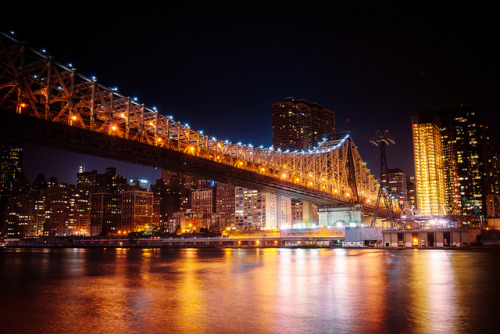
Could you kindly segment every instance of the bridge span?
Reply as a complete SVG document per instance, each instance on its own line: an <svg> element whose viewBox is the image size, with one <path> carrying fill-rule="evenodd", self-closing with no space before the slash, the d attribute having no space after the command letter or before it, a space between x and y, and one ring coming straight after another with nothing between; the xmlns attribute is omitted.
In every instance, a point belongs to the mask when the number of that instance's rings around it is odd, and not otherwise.
<svg viewBox="0 0 500 334"><path fill-rule="evenodd" d="M59 63L41 51L35 50L5 34L0 34L0 139L34 143L51 147L195 175L205 178L282 195L316 204L320 207L360 207L365 214L374 213L379 184L367 168L349 134L324 140L310 150L294 151L260 147L220 140L196 130L136 101L77 72L75 68ZM383 207L376 212L381 217L387 216L387 208Z"/></svg>

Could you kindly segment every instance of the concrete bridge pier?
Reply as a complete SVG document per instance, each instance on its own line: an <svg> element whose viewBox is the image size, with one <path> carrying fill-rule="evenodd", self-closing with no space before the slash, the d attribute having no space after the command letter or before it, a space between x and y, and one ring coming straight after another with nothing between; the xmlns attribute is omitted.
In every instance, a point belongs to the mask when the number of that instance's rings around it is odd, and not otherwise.
<svg viewBox="0 0 500 334"><path fill-rule="evenodd" d="M360 206L355 206L353 207L334 207L330 208L326 207L318 208L319 224L322 227L328 228L329 227L350 227L365 226L365 218Z"/></svg>

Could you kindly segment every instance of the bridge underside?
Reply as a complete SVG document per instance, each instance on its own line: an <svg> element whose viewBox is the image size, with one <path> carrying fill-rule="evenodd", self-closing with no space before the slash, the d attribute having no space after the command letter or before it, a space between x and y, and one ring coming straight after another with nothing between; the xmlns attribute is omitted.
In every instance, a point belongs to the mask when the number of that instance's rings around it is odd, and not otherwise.
<svg viewBox="0 0 500 334"><path fill-rule="evenodd" d="M0 140L34 144L84 154L101 157L152 167L165 169L180 173L196 175L200 177L221 182L277 194L304 201L311 202L321 207L347 207L353 204L349 202L342 202L335 198L302 187L279 183L271 177L252 172L172 150L121 138L45 120L18 114L3 110L0 114ZM371 207L365 207L365 211L370 211Z"/></svg>

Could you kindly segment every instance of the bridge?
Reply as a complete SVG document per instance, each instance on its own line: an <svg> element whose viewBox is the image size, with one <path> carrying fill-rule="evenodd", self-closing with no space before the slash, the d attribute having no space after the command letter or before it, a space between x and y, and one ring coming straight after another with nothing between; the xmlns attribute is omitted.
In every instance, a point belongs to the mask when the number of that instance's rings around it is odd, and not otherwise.
<svg viewBox="0 0 500 334"><path fill-rule="evenodd" d="M380 217L386 217L389 211L385 206L375 209L379 185L364 163L349 133L323 140L310 150L293 151L259 147L221 140L203 133L162 114L155 108L149 108L135 100L97 82L95 78L89 78L76 71L72 66L61 64L42 50L36 50L6 34L1 33L0 41L0 139L34 143L40 145L134 163L189 174L194 174L204 178L277 194L316 204L320 207L330 208L341 207L358 207L366 214L377 212Z"/></svg>

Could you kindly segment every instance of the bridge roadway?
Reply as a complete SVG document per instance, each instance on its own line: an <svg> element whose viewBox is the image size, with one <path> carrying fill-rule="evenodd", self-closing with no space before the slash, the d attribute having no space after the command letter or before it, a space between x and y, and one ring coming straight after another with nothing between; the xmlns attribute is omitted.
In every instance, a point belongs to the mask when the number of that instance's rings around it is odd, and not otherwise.
<svg viewBox="0 0 500 334"><path fill-rule="evenodd" d="M176 172L194 175L204 178L248 188L273 193L316 204L320 207L352 207L354 203L343 197L318 191L296 184L232 166L215 162L201 157L187 154L170 149L151 145L136 141L109 135L21 114L17 114L9 110L0 110L0 140L34 144L74 152L127 162L151 167L166 169ZM366 214L373 214L374 206L365 203L362 210ZM379 208L377 212L380 216L386 215L385 208Z"/></svg>

